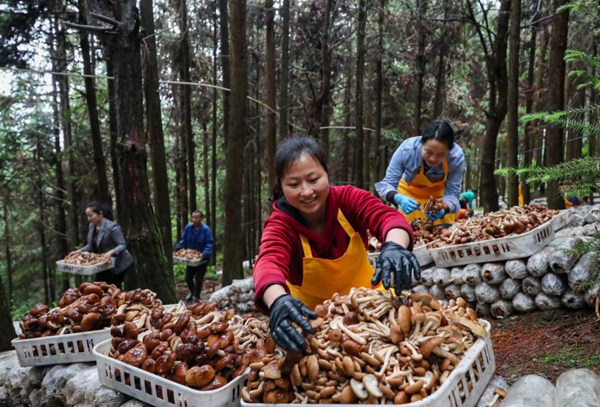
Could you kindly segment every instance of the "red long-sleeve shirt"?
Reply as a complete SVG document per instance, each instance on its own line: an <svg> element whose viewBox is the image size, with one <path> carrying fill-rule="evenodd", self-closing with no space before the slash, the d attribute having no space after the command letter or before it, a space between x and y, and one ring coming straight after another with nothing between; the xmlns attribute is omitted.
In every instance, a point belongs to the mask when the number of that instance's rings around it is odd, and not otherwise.
<svg viewBox="0 0 600 407"><path fill-rule="evenodd" d="M361 234L366 249L367 241L367 230L380 241L384 243L387 233L394 228L402 228L409 233L411 240L409 249L412 249L413 241L412 228L403 215L395 209L384 204L369 192L352 186L330 186L329 195L327 199L326 224L321 235L315 233L291 215L281 210L277 203L273 204L274 211L265 222L258 258L255 264L253 274L255 286L255 304L258 309L266 313L267 309L262 299L265 290L272 284L280 284L289 292L286 281L296 285L302 285L302 265L303 253L300 234L308 237L314 258L336 259L342 256L348 248L349 237L336 218L339 208L354 229Z"/></svg>

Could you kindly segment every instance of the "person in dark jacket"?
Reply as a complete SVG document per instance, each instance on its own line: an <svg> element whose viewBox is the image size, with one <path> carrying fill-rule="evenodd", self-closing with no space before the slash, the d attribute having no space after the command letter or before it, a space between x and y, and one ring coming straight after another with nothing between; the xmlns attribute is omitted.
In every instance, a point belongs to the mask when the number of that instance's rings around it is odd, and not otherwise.
<svg viewBox="0 0 600 407"><path fill-rule="evenodd" d="M208 261L212 253L214 242L211 230L207 225L202 223L202 212L196 209L192 214L191 223L186 226L183 232L181 239L176 245L175 249L192 249L201 253L202 258L199 266L186 266L185 280L188 286L189 292L184 300L195 302L200 299L203 280L207 270Z"/></svg>
<svg viewBox="0 0 600 407"><path fill-rule="evenodd" d="M110 211L106 206L98 202L93 202L87 206L85 211L89 224L87 238L87 243L84 247L74 252L84 252L103 253L105 261L109 262L112 257L115 257L115 264L114 268L103 271L95 275L95 281L103 281L121 287L126 272L128 268L133 262L133 257L126 247L126 242L121 228L117 223L113 221Z"/></svg>

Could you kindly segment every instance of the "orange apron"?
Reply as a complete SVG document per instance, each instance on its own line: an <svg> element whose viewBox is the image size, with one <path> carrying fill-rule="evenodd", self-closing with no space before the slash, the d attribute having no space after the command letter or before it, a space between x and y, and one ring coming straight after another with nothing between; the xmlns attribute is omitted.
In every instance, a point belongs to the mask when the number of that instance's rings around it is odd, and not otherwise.
<svg viewBox="0 0 600 407"><path fill-rule="evenodd" d="M435 182L430 181L424 173L424 167L422 164L420 171L409 185L401 178L398 187L398 193L411 197L418 201L422 208L424 204L431 196L435 198L443 198L445 187L445 183L448 173L448 164L446 159L443 162L444 177L440 180ZM410 214L404 214L409 223L414 219L426 219L425 215L422 211L417 209ZM441 219L434 222L436 224L449 224L454 223L455 217L455 213L448 213Z"/></svg>
<svg viewBox="0 0 600 407"><path fill-rule="evenodd" d="M287 282L291 295L300 300L307 306L313 309L319 304L333 296L336 292L342 295L347 295L352 287L370 287L383 290L381 283L376 287L372 287L371 281L374 271L368 260L368 256L360 234L354 230L341 211L338 210L337 219L350 238L349 244L345 253L339 259L331 259L313 258L312 251L307 237L300 234L304 254L303 261L303 279L301 287Z"/></svg>

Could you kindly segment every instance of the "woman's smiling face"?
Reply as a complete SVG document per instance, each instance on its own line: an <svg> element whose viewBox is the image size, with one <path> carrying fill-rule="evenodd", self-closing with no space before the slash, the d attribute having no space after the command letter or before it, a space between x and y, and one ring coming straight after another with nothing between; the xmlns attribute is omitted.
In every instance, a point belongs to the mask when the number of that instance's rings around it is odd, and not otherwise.
<svg viewBox="0 0 600 407"><path fill-rule="evenodd" d="M328 175L325 169L314 157L305 152L300 155L297 159L293 161L289 168L281 179L281 185L283 193L288 203L298 210L305 219L310 220L320 215L324 215L326 207L326 203L329 192L329 186Z"/></svg>

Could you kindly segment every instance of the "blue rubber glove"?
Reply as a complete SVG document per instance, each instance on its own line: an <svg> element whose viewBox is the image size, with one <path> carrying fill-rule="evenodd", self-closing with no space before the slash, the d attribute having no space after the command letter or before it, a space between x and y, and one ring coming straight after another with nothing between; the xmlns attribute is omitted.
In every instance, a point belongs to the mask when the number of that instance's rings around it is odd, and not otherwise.
<svg viewBox="0 0 600 407"><path fill-rule="evenodd" d="M426 214L426 218L431 221L433 222L437 220L442 219L445 215L445 211L444 209L440 209L442 210L436 212L432 211L427 212Z"/></svg>
<svg viewBox="0 0 600 407"><path fill-rule="evenodd" d="M385 289L394 288L397 297L404 290L410 290L412 286L412 277L419 281L420 277L420 266L414 254L402 246L394 242L385 242L382 245L374 276L372 279L372 285L376 286L381 281Z"/></svg>
<svg viewBox="0 0 600 407"><path fill-rule="evenodd" d="M400 194L396 194L394 198L395 203L401 207L404 214L409 214L413 212L419 207L419 203L414 199L410 197Z"/></svg>

